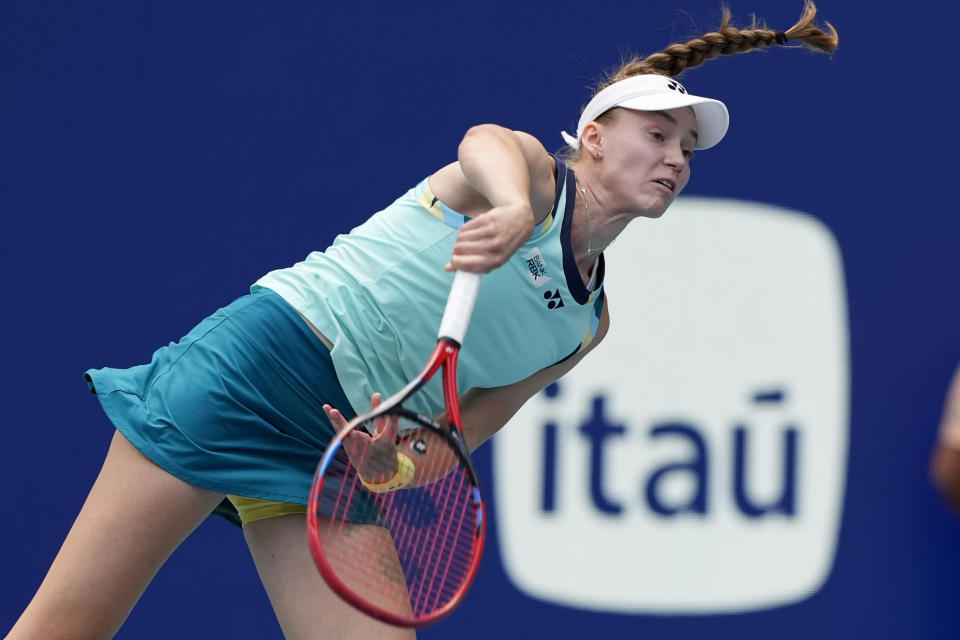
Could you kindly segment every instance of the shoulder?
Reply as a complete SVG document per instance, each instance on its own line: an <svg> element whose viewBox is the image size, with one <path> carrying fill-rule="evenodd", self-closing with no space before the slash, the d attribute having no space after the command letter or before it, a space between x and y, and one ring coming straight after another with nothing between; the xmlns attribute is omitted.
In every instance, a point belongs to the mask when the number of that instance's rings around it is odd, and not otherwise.
<svg viewBox="0 0 960 640"><path fill-rule="evenodd" d="M555 170L556 164L554 158L537 138L530 134L522 131L514 130L513 133L519 145L530 168L531 178L549 179L552 183L555 177Z"/></svg>
<svg viewBox="0 0 960 640"><path fill-rule="evenodd" d="M534 136L526 132L517 130L511 130L529 162L541 164L549 162L552 162L552 157L541 142Z"/></svg>
<svg viewBox="0 0 960 640"><path fill-rule="evenodd" d="M513 133L524 155L529 170L531 203L540 221L552 210L556 192L557 166L554 158L537 138L526 132L514 130Z"/></svg>

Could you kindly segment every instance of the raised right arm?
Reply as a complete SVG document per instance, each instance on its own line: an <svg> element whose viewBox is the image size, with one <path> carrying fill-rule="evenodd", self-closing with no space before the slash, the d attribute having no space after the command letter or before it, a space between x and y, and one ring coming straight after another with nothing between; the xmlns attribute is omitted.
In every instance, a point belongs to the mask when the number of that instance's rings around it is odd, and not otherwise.
<svg viewBox="0 0 960 640"><path fill-rule="evenodd" d="M441 169L430 178L431 190L440 201L472 219L460 229L447 269L487 272L505 263L529 238L536 224L544 219L552 206L555 185L554 162L543 146L531 135L490 124L474 126L466 133L458 148L458 161Z"/></svg>

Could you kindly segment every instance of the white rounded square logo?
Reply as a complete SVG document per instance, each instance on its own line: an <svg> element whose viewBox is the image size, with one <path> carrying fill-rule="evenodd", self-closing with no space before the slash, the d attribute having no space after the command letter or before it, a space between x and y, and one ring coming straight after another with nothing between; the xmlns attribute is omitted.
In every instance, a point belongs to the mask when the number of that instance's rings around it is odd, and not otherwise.
<svg viewBox="0 0 960 640"><path fill-rule="evenodd" d="M557 384L530 400L493 442L498 530L507 575L526 594L551 602L601 611L688 614L750 611L797 602L819 590L830 571L835 552L844 492L848 435L849 363L844 280L839 250L831 233L813 218L768 205L693 197L678 200L662 220L634 222L609 252L606 286L612 329L600 347Z"/></svg>

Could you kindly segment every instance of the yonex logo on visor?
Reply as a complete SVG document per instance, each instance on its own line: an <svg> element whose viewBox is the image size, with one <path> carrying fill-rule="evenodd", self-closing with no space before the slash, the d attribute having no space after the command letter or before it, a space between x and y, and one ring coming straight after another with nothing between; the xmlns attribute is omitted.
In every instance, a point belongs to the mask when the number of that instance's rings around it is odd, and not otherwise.
<svg viewBox="0 0 960 640"><path fill-rule="evenodd" d="M575 137L563 132L562 136L569 146L578 150L584 128L605 112L615 107L620 107L642 111L661 111L689 106L693 108L697 119L698 141L694 149L707 149L718 143L725 135L729 122L728 112L724 104L718 100L692 95L675 79L655 74L644 74L629 77L610 85L595 95L585 108L579 120Z"/></svg>

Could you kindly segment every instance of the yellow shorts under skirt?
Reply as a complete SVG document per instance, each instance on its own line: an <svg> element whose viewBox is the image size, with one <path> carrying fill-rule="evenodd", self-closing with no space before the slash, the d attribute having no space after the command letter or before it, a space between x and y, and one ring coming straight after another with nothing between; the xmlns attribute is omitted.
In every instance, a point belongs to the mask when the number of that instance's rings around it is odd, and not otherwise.
<svg viewBox="0 0 960 640"><path fill-rule="evenodd" d="M289 514L306 513L307 509L306 505L250 498L232 495L226 496L236 509L241 521L241 526L245 527L250 523L260 520Z"/></svg>

